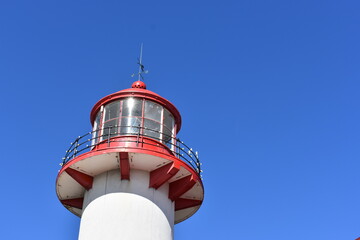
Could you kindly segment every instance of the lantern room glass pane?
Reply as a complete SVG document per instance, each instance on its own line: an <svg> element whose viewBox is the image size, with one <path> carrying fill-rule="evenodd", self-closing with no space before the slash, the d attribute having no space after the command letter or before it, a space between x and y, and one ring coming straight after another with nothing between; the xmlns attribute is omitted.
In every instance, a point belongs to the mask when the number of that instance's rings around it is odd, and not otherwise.
<svg viewBox="0 0 360 240"><path fill-rule="evenodd" d="M123 100L122 115L122 116L127 117L133 116L140 117L142 116L142 100L137 98L128 98Z"/></svg>
<svg viewBox="0 0 360 240"><path fill-rule="evenodd" d="M166 109L164 109L164 118L163 139L166 143L167 142L172 138L170 137L174 137L173 134L174 124L175 124L173 115Z"/></svg>
<svg viewBox="0 0 360 240"><path fill-rule="evenodd" d="M160 139L160 123L152 120L146 119L144 119L144 135L155 139L159 141Z"/></svg>
<svg viewBox="0 0 360 240"><path fill-rule="evenodd" d="M96 116L94 125L96 129L100 124L101 114L103 112L99 111Z"/></svg>
<svg viewBox="0 0 360 240"><path fill-rule="evenodd" d="M104 121L110 120L111 119L118 118L120 114L120 101L115 101L105 106L105 116Z"/></svg>
<svg viewBox="0 0 360 240"><path fill-rule="evenodd" d="M102 113L103 112L99 111L96 116L93 129L92 138L92 145L94 145L97 141L98 143L98 137L100 134L101 129L100 128L100 122L102 114Z"/></svg>
<svg viewBox="0 0 360 240"><path fill-rule="evenodd" d="M144 116L145 118L157 121L157 122L161 122L162 106L158 104L151 101L145 101L145 105Z"/></svg>
<svg viewBox="0 0 360 240"><path fill-rule="evenodd" d="M118 135L118 130L117 119L115 119L104 123L103 130L103 138L105 139L109 137L110 137L110 138L115 136ZM110 132L110 136L109 135Z"/></svg>
<svg viewBox="0 0 360 240"><path fill-rule="evenodd" d="M129 135L138 134L141 126L141 118L137 117L123 117L121 121L120 131L120 135Z"/></svg>

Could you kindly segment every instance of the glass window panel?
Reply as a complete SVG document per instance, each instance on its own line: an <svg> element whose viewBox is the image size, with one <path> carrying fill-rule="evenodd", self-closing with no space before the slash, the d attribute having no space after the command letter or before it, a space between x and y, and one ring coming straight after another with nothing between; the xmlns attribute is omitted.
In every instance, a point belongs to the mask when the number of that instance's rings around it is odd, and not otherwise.
<svg viewBox="0 0 360 240"><path fill-rule="evenodd" d="M118 133L117 119L115 119L104 123L103 136L104 139L109 138L107 137L113 137L119 134ZM110 136L109 135L110 132Z"/></svg>
<svg viewBox="0 0 360 240"><path fill-rule="evenodd" d="M127 135L138 134L140 129L141 123L141 119L137 117L123 117L121 122L120 131L120 135Z"/></svg>
<svg viewBox="0 0 360 240"><path fill-rule="evenodd" d="M169 142L171 140L172 136L172 131L165 126L164 125L163 132L163 136L162 138L164 142Z"/></svg>
<svg viewBox="0 0 360 240"><path fill-rule="evenodd" d="M115 101L105 106L105 121L115 118L118 118L120 113L120 101Z"/></svg>
<svg viewBox="0 0 360 240"><path fill-rule="evenodd" d="M145 119L144 120L144 135L155 139L158 140L160 140L160 123L151 120Z"/></svg>
<svg viewBox="0 0 360 240"><path fill-rule="evenodd" d="M100 122L101 115L101 111L100 110L97 114L96 118L95 119L95 126L99 126Z"/></svg>
<svg viewBox="0 0 360 240"><path fill-rule="evenodd" d="M142 115L142 100L137 98L128 98L124 100L123 99L123 103L122 116L128 117L126 116L136 116L141 117Z"/></svg>
<svg viewBox="0 0 360 240"><path fill-rule="evenodd" d="M100 124L100 121L102 113L103 112L99 111L95 119L93 131L92 138L93 142L92 140L92 145L93 145L98 142L98 141L97 137L99 136L100 126L99 128Z"/></svg>
<svg viewBox="0 0 360 240"><path fill-rule="evenodd" d="M173 133L174 125L175 124L173 115L166 109L164 109L164 134L170 135L170 136L174 135L171 133Z"/></svg>
<svg viewBox="0 0 360 240"><path fill-rule="evenodd" d="M145 101L145 105L144 116L145 118L154 120L160 122L161 122L161 120L162 106L158 104L151 101Z"/></svg>

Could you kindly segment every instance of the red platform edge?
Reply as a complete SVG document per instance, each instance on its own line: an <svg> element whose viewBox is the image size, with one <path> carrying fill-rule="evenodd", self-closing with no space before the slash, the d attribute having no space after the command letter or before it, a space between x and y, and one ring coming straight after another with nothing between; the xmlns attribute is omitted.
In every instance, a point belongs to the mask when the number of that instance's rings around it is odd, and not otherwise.
<svg viewBox="0 0 360 240"><path fill-rule="evenodd" d="M75 180L87 190L91 189L93 181L93 177L71 168L71 165L84 159L97 155L113 152L118 153L120 166L121 178L130 180L130 167L129 152L132 152L148 154L167 159L173 161L150 172L150 176L149 187L152 187L156 189L160 187L175 175L180 169L181 166L191 173L191 174L169 184L169 199L175 202L175 211L198 206L202 204L202 200L185 199L179 197L188 191L198 182L202 185L203 184L197 172L191 167L183 161L168 153L160 152L149 149L145 149L141 147L111 147L106 149L93 150L89 152L82 154L66 163L60 171L58 177L65 171L67 173ZM60 200L62 204L75 208L82 209L83 203L83 198L77 198L71 199Z"/></svg>

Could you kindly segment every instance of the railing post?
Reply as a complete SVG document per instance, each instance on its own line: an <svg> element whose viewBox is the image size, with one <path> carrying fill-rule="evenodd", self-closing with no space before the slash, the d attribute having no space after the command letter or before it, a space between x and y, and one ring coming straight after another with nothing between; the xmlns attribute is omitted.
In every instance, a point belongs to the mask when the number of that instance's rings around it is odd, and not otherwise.
<svg viewBox="0 0 360 240"><path fill-rule="evenodd" d="M201 164L199 158L197 150L195 153L196 163L198 170L199 174L201 174Z"/></svg>
<svg viewBox="0 0 360 240"><path fill-rule="evenodd" d="M108 136L107 143L108 143L108 147L110 147L110 141L111 127L113 126L109 126Z"/></svg>
<svg viewBox="0 0 360 240"><path fill-rule="evenodd" d="M180 152L179 139L175 139L175 147L176 147L175 151L178 158L180 158Z"/></svg>
<svg viewBox="0 0 360 240"><path fill-rule="evenodd" d="M139 144L140 132L140 126L137 126L138 130L137 139L136 144L137 148Z"/></svg>
<svg viewBox="0 0 360 240"><path fill-rule="evenodd" d="M75 141L74 147L75 145L74 151L73 158L75 158L77 153L77 148L78 146L79 136Z"/></svg>

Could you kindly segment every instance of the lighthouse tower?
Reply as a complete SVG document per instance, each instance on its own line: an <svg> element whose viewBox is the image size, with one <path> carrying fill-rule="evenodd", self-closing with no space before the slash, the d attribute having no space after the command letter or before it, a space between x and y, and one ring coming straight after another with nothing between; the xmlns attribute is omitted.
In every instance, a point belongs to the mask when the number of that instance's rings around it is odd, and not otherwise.
<svg viewBox="0 0 360 240"><path fill-rule="evenodd" d="M171 102L155 93L146 89L145 82L137 81L132 84L131 88L116 92L101 99L95 104L90 114L90 120L93 127L91 132L78 137L71 145L63 159L63 163L56 180L56 192L61 203L71 212L81 218L79 240L169 240L173 239L174 224L184 221L195 213L199 209L204 197L204 190L201 178L201 164L198 158L198 154L177 137L181 127L181 115Z"/></svg>

